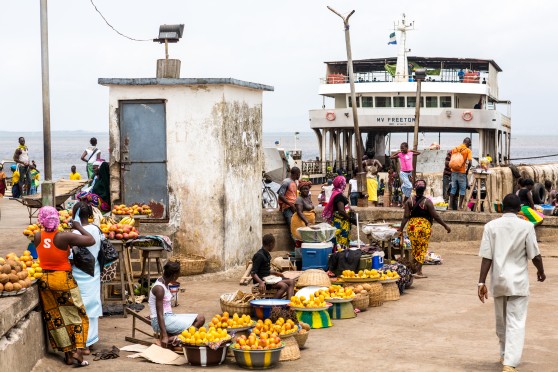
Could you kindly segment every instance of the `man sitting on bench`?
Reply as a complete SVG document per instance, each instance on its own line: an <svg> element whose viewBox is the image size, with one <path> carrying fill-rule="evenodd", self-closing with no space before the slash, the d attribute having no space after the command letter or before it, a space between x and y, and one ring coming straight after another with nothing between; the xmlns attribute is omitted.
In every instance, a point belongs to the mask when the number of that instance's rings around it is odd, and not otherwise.
<svg viewBox="0 0 558 372"><path fill-rule="evenodd" d="M264 293L266 289L278 289L274 297L274 298L281 299L286 294L288 299L294 295L294 280L286 279L282 273L271 270L271 257L270 253L275 247L275 238L271 233L263 236L262 242L263 244L262 248L253 256L252 263L252 269L251 274L254 282L258 285L260 292ZM273 284L266 284L266 278L270 276L276 276L282 278L282 280Z"/></svg>

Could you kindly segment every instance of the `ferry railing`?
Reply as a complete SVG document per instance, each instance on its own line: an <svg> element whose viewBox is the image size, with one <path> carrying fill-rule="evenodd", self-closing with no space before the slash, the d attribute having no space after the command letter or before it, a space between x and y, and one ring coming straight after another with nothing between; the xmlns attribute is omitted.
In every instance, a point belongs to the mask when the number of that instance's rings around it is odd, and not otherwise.
<svg viewBox="0 0 558 372"><path fill-rule="evenodd" d="M477 75L473 78L468 76L460 78L457 74L446 74L444 75L436 75L428 76L425 82L459 83L482 84L487 84L488 75ZM367 74L355 74L355 83L370 83L393 82L394 78L389 74L385 75L381 73L375 74ZM324 78L320 78L320 84L349 84L349 78L347 75L339 74L330 74ZM410 82L414 81L411 75Z"/></svg>
<svg viewBox="0 0 558 372"><path fill-rule="evenodd" d="M330 161L328 160L324 161L316 160L302 161L301 174L310 176L312 178L319 178L325 181L329 178L334 178L337 174L337 170L341 169L344 175L352 175L357 166L356 159L352 158L353 159L337 161L339 160Z"/></svg>

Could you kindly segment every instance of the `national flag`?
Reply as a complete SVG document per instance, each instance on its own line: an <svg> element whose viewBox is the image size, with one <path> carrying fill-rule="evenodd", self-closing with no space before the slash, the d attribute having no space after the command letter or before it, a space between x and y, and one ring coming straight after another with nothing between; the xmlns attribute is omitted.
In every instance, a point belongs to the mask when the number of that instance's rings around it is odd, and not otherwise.
<svg viewBox="0 0 558 372"><path fill-rule="evenodd" d="M396 38L396 34L397 33L393 32L389 35L389 40L388 45L393 45L397 44Z"/></svg>

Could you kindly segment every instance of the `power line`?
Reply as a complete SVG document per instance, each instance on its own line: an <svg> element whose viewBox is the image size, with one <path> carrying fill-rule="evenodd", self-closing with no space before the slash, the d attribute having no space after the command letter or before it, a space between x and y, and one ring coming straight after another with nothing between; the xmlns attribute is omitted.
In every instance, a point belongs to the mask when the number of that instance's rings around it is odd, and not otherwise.
<svg viewBox="0 0 558 372"><path fill-rule="evenodd" d="M509 159L507 159L511 161L514 160L520 160L535 159L546 158L550 157L554 157L558 156L558 154L552 154L550 155L537 156L527 157L519 158Z"/></svg>
<svg viewBox="0 0 558 372"><path fill-rule="evenodd" d="M152 41L152 39L139 39L133 38L124 34L119 31L108 22L107 20L99 10L94 3L93 0L89 0L96 11L110 28L114 30L117 34L121 35L121 36L133 41L142 41L140 42L147 41Z"/></svg>

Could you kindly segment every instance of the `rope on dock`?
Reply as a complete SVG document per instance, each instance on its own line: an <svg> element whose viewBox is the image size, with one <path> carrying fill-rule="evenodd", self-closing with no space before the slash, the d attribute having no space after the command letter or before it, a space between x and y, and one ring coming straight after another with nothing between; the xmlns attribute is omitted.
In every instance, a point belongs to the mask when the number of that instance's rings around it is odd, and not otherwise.
<svg viewBox="0 0 558 372"><path fill-rule="evenodd" d="M529 157L518 158L510 159L507 160L511 161L519 160L536 159L552 157L557 157L558 155L558 154L554 154L550 155L537 156Z"/></svg>

